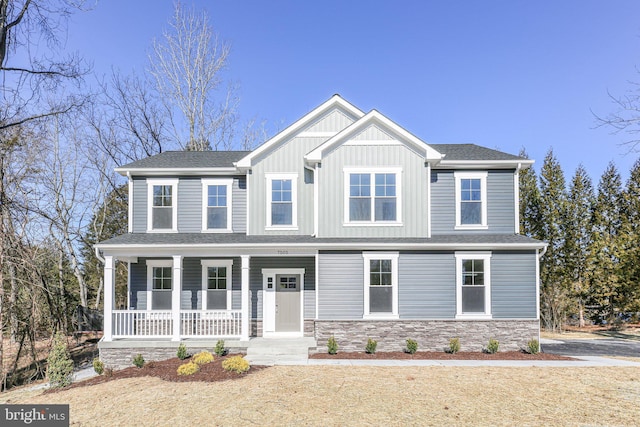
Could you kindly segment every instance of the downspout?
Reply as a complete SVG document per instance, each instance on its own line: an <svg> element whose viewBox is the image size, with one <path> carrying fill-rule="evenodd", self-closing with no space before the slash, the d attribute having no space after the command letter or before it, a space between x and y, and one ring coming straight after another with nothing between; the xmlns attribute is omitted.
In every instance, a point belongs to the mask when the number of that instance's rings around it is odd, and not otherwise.
<svg viewBox="0 0 640 427"><path fill-rule="evenodd" d="M522 163L518 163L514 175L514 194L515 204L514 209L515 215L515 234L520 234L520 209L519 205L520 203L519 180L519 173L522 168Z"/></svg>
<svg viewBox="0 0 640 427"><path fill-rule="evenodd" d="M131 233L133 232L133 217L132 219L133 213L133 185L131 177L130 171L127 171L128 187L128 232Z"/></svg>
<svg viewBox="0 0 640 427"><path fill-rule="evenodd" d="M105 261L105 259L100 255L100 251L98 247L94 246L94 250L96 258L104 265Z"/></svg>

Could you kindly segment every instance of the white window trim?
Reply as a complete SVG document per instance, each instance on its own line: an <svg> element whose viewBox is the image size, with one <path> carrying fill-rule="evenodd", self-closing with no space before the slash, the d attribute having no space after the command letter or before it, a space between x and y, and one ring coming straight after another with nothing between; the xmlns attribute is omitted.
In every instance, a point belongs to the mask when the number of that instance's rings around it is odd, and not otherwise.
<svg viewBox="0 0 640 427"><path fill-rule="evenodd" d="M490 261L492 256L491 252L455 252L456 264L456 319L462 319L479 320L492 318L491 303L491 265ZM462 287L463 279L462 275L463 265L463 260L484 260L484 266L485 308L485 313L462 313Z"/></svg>
<svg viewBox="0 0 640 427"><path fill-rule="evenodd" d="M210 233L227 233L232 232L232 199L233 179L231 178L224 179L216 178L209 179L201 179L202 187L202 231ZM227 223L225 228L207 228L208 210L208 186L227 186Z"/></svg>
<svg viewBox="0 0 640 427"><path fill-rule="evenodd" d="M266 197L266 230L298 230L297 215L297 197L298 199L297 189L298 173L265 173L266 183L266 189L265 193ZM271 222L272 217L271 213L272 201L272 180L291 180L292 184L292 224L282 225L273 225Z"/></svg>
<svg viewBox="0 0 640 427"><path fill-rule="evenodd" d="M399 252L363 252L362 254L364 261L364 304L363 319L399 319L398 308L398 266ZM370 283L370 260L392 260L392 313L370 313L370 297L369 293Z"/></svg>
<svg viewBox="0 0 640 427"><path fill-rule="evenodd" d="M233 272L232 268L233 264L233 260L227 259L216 259L214 260L201 260L202 270L202 296L201 309L206 312L207 308L208 274L208 267L226 267L227 271L227 287L226 291L227 305L227 311L232 310Z"/></svg>
<svg viewBox="0 0 640 427"><path fill-rule="evenodd" d="M343 168L344 194L344 198L343 203L344 207L343 226L351 227L354 226L402 226L402 171L402 167L384 167L386 168L371 167L359 168L355 167ZM371 175L371 210L372 220L368 221L351 221L349 208L350 188L350 174L367 174ZM375 221L375 174L395 174L396 178L396 221Z"/></svg>
<svg viewBox="0 0 640 427"><path fill-rule="evenodd" d="M156 290L156 292L172 292L174 285L173 268L174 264L172 259L164 259L160 260L146 260L147 274L147 310L152 310L152 293L154 292L153 287L153 267L172 267L172 275L171 279L172 289L170 290Z"/></svg>
<svg viewBox="0 0 640 427"><path fill-rule="evenodd" d="M164 178L162 179L147 179L147 232L152 233L178 232L177 221L178 187L179 180L177 178L171 179ZM172 229L153 229L153 186L172 186Z"/></svg>
<svg viewBox="0 0 640 427"><path fill-rule="evenodd" d="M455 182L455 199L456 221L455 230L483 230L488 229L487 220L487 172L454 172ZM461 179L481 179L481 224L461 224Z"/></svg>

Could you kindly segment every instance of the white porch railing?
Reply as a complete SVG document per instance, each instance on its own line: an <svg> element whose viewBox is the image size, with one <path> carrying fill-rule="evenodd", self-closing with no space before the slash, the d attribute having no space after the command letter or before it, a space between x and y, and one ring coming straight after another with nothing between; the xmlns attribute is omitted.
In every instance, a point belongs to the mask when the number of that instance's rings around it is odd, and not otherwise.
<svg viewBox="0 0 640 427"><path fill-rule="evenodd" d="M173 323L171 310L113 310L113 338L167 338L172 337ZM241 337L242 310L182 310L180 314L181 321L180 336L185 338L202 337Z"/></svg>

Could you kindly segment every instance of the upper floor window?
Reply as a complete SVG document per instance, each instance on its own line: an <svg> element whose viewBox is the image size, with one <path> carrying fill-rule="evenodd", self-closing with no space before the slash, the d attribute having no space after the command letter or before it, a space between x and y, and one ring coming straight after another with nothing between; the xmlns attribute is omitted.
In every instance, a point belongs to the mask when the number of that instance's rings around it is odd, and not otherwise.
<svg viewBox="0 0 640 427"><path fill-rule="evenodd" d="M220 231L231 232L232 228L232 214L231 210L232 204L232 179L202 179L203 197L203 211L202 216L203 220L202 229L205 231Z"/></svg>
<svg viewBox="0 0 640 427"><path fill-rule="evenodd" d="M400 169L390 169L367 171L345 169L345 176L346 185L345 192L346 197L345 204L345 223L357 224L400 223L401 216L400 211L401 204L400 199L401 190L400 185Z"/></svg>
<svg viewBox="0 0 640 427"><path fill-rule="evenodd" d="M486 186L487 176L486 172L455 172L456 204L456 229L487 229L487 190Z"/></svg>
<svg viewBox="0 0 640 427"><path fill-rule="evenodd" d="M398 253L389 253L363 252L365 277L364 278L364 317L397 317L398 313Z"/></svg>
<svg viewBox="0 0 640 427"><path fill-rule="evenodd" d="M455 254L456 260L457 304L457 317L491 317L491 283L490 262L491 254L487 252L473 253L459 252Z"/></svg>
<svg viewBox="0 0 640 427"><path fill-rule="evenodd" d="M290 229L297 229L297 174L267 174L267 228Z"/></svg>
<svg viewBox="0 0 640 427"><path fill-rule="evenodd" d="M148 200L147 231L177 231L177 193L178 179L147 179L148 191Z"/></svg>

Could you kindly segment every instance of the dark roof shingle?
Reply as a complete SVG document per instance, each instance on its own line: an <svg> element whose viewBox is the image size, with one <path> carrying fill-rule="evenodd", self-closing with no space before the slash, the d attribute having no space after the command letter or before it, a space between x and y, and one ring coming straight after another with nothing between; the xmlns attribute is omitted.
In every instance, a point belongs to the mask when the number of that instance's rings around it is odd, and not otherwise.
<svg viewBox="0 0 640 427"><path fill-rule="evenodd" d="M228 167L233 167L233 164L251 152L248 151L167 151L156 155L136 161L121 167L120 169L145 169L168 168L205 168Z"/></svg>
<svg viewBox="0 0 640 427"><path fill-rule="evenodd" d="M427 144L439 152L446 155L444 160L463 161L484 161L505 160L510 161L527 160L521 157L484 147L473 144Z"/></svg>

